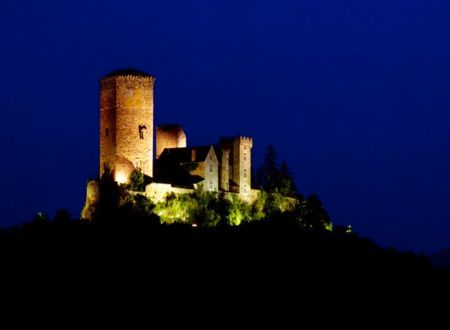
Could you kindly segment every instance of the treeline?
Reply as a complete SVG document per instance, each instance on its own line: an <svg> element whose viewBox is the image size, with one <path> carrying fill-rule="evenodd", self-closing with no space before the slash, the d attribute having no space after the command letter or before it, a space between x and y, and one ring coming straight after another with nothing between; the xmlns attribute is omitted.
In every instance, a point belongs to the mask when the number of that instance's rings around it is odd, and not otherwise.
<svg viewBox="0 0 450 330"><path fill-rule="evenodd" d="M314 197L302 198L285 168L278 166L260 170L261 186L265 193L253 204L246 204L239 200L229 200L201 191L181 197L170 196L163 204L155 205L142 194L129 192L114 182L109 172L99 180L100 198L95 206L93 221L74 220L67 211L61 210L52 219L39 213L33 221L0 231L0 259L3 277L15 278L18 274L75 283L81 279L97 285L114 279L113 289L117 283L146 283L152 287L177 288L191 287L216 290L226 287L243 290L253 289L257 292L277 291L296 292L297 298L303 297L306 289L344 290L346 294L360 292L362 280L365 295L380 284L417 291L446 283L449 279L448 273L433 268L425 256L399 252L394 249L382 249L371 241L338 226L330 230L330 220L320 201ZM292 207L282 210L281 202L286 196L296 201Z"/></svg>
<svg viewBox="0 0 450 330"><path fill-rule="evenodd" d="M0 256L3 267L3 274L14 273L19 270L32 275L38 269L41 275L55 271L85 276L90 273L99 271L126 272L160 278L170 278L175 281L182 281L195 276L196 281L211 280L212 272L219 282L223 280L241 282L262 280L271 286L281 280L296 285L304 283L327 285L341 281L346 284L363 279L391 284L414 280L418 286L449 279L447 273L432 268L427 258L410 253L402 253L392 249L382 249L369 240L343 230L330 231L306 227L287 213L259 221L245 222L238 226L194 227L190 224L177 223L170 225L161 223L156 215L140 217L134 212L132 218L123 209L108 221L91 222L75 220L65 211L59 211L52 220L41 214L32 221L0 232Z"/></svg>

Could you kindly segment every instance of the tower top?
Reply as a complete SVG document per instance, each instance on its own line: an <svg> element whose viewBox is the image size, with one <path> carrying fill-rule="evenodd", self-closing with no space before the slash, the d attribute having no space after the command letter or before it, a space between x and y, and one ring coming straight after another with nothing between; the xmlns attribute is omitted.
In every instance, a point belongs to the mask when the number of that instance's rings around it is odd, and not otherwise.
<svg viewBox="0 0 450 330"><path fill-rule="evenodd" d="M132 68L128 68L124 69L121 69L115 70L104 76L101 80L114 77L129 77L127 76L136 77L140 77L145 78L154 79L154 77L147 73L143 71Z"/></svg>
<svg viewBox="0 0 450 330"><path fill-rule="evenodd" d="M231 137L222 137L220 140L220 144L227 144L231 143L236 142L247 145L249 145L251 148L253 144L253 140L251 137L239 136L233 136Z"/></svg>

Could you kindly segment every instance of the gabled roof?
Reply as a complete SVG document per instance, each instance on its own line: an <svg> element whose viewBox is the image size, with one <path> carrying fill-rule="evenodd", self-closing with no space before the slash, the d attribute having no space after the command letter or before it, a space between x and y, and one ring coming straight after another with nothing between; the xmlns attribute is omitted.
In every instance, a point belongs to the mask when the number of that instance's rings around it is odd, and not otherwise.
<svg viewBox="0 0 450 330"><path fill-rule="evenodd" d="M174 162L178 163L197 162L204 162L206 159L210 151L213 146L209 145L207 146L194 147L180 148L165 148L159 159L163 162Z"/></svg>

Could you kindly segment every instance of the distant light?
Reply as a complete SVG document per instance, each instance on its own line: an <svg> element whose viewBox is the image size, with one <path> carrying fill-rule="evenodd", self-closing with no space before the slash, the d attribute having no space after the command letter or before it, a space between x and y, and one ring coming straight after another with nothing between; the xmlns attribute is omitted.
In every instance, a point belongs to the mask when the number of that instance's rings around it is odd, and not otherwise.
<svg viewBox="0 0 450 330"><path fill-rule="evenodd" d="M119 183L119 184L126 183L127 181L127 175L126 177L125 173L121 172L117 172L115 177L115 181Z"/></svg>
<svg viewBox="0 0 450 330"><path fill-rule="evenodd" d="M193 223L192 226L193 227L197 227L197 224Z"/></svg>

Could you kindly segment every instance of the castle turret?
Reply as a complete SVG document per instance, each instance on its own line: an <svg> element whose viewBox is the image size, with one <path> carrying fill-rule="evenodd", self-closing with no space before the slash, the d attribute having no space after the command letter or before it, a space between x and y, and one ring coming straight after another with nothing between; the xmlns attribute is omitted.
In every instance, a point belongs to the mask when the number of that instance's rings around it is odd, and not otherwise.
<svg viewBox="0 0 450 330"><path fill-rule="evenodd" d="M116 181L121 183L128 182L129 174L135 169L140 168L145 175L153 176L153 96L154 78L148 74L133 70L122 70L113 72L101 79L100 84L100 174L102 174L106 163L114 172Z"/></svg>
<svg viewBox="0 0 450 330"><path fill-rule="evenodd" d="M165 149L178 148L186 148L187 144L187 140L186 135L182 127L178 125L161 125L156 127L156 159L159 159L159 157Z"/></svg>
<svg viewBox="0 0 450 330"><path fill-rule="evenodd" d="M251 190L251 151L253 143L252 138L240 136L238 137L226 138L222 138L220 142L220 146L222 150L230 149L229 160L229 176L231 180L229 190L242 194L248 194Z"/></svg>

